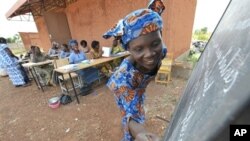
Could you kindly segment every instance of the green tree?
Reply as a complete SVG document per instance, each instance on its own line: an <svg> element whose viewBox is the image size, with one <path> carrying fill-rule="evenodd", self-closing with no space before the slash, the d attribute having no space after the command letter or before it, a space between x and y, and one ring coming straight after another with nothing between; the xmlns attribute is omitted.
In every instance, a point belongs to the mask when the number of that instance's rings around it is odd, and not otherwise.
<svg viewBox="0 0 250 141"><path fill-rule="evenodd" d="M9 37L6 39L8 43L20 43L21 42L21 38L19 34L16 34L11 37Z"/></svg>
<svg viewBox="0 0 250 141"><path fill-rule="evenodd" d="M201 40L206 41L210 38L211 34L212 33L208 33L208 28L206 27L204 27L200 29L196 29L193 35L193 39L197 40Z"/></svg>
<svg viewBox="0 0 250 141"><path fill-rule="evenodd" d="M206 27L202 28L200 30L202 34L207 34L207 32L208 28Z"/></svg>

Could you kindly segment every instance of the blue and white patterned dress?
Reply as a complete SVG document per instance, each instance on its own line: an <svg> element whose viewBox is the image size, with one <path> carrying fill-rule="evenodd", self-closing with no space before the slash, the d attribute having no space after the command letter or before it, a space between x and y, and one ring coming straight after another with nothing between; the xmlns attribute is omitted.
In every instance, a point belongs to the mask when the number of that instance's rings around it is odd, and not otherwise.
<svg viewBox="0 0 250 141"><path fill-rule="evenodd" d="M1 67L6 69L7 73L8 74L11 81L12 81L13 85L17 86L18 85L23 85L25 84L24 77L25 76L23 76L18 64L18 60L10 56L4 49L8 47L7 46L6 44L0 44L0 65Z"/></svg>

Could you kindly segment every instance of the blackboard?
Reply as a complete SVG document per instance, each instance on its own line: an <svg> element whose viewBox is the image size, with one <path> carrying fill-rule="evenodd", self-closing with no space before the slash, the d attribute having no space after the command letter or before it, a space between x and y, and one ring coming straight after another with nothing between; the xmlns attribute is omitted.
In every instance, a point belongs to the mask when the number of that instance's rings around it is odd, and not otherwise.
<svg viewBox="0 0 250 141"><path fill-rule="evenodd" d="M206 141L229 140L229 124L250 124L250 44L250 0L231 0L220 21L207 44L205 49L193 71L188 81L186 88L183 93L164 136L164 141Z"/></svg>

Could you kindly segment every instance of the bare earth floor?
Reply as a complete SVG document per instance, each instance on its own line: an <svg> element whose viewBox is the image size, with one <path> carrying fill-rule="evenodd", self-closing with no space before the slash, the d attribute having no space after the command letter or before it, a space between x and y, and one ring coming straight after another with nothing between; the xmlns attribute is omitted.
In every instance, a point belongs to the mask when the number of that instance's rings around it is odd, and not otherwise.
<svg viewBox="0 0 250 141"><path fill-rule="evenodd" d="M28 87L15 88L11 83L7 77L0 77L0 141L26 141L30 140L41 141L102 141L118 141L122 138L121 123L120 124L121 117L119 111L115 104L113 96L106 86L102 85L96 88L94 92L86 96L79 96L80 104L77 104L76 99L73 98L73 102L67 105L60 105L60 107L56 109L49 108L47 102L49 98L60 94L60 87L46 87L44 93L37 88L34 82ZM145 127L150 131L159 135L159 136L163 136L168 123L158 117L170 120L172 114L176 104L186 85L186 80L178 78L173 78L173 80L168 86L157 84L153 81L151 81L146 91L146 101L145 103L146 119Z"/></svg>

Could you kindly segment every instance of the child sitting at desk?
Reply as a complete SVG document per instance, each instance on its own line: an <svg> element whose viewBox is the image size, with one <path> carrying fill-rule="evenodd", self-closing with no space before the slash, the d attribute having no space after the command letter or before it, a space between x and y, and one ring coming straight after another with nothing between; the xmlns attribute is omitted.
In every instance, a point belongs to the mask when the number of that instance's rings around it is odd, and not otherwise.
<svg viewBox="0 0 250 141"><path fill-rule="evenodd" d="M72 51L69 57L69 60L70 64L74 64L81 63L81 61L83 61L87 59L87 58L83 52L84 51L79 50L78 43L76 40L70 40L69 45L72 49ZM92 82L93 82L99 79L98 70L98 69L91 67L81 70L77 71L77 72L81 77L83 83L85 83L86 84L84 85L91 86Z"/></svg>

